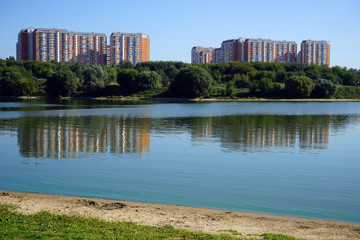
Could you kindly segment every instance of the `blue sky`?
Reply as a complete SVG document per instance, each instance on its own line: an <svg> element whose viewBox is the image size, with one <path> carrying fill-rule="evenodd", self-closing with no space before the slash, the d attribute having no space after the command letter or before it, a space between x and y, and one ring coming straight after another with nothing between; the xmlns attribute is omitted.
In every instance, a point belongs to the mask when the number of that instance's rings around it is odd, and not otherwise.
<svg viewBox="0 0 360 240"><path fill-rule="evenodd" d="M206 0L183 0L179 1L163 0L143 0L133 1L113 0L109 1L81 0L62 0L56 1L46 0L0 0L0 25L1 29L0 48L0 58L5 58L16 55L16 44L18 32L23 28L31 27L68 29L70 31L105 33L109 37L112 32L140 32L149 34L151 47L150 56L152 61L166 60L190 62L190 54L192 46L219 47L224 40L241 37L252 38L268 38L274 40L282 40L297 41L299 50L301 41L306 39L319 40L327 40L331 42L331 66L336 65L360 69L360 0L344 0L340 1L330 0L255 0L251 1L235 0L224 0L220 1Z"/></svg>

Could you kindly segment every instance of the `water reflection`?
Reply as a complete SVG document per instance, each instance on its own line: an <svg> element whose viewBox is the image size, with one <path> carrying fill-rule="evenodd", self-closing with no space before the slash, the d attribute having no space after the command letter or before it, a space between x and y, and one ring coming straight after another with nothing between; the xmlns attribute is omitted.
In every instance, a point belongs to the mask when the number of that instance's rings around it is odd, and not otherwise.
<svg viewBox="0 0 360 240"><path fill-rule="evenodd" d="M116 154L124 154L128 153L137 154L143 154L149 151L150 143L150 119L120 118L92 117L76 117L64 118L60 118L23 119L19 120L17 129L18 137L18 143L22 156L29 157L37 157L60 158L77 157L82 156L76 153L104 153L108 152Z"/></svg>
<svg viewBox="0 0 360 240"><path fill-rule="evenodd" d="M230 151L242 151L246 152L253 151L262 151L267 148L276 147L288 148L289 147L294 147L314 149L327 149L329 141L329 133L331 121L331 117L327 115L301 116L263 115L243 115L239 116L212 117L166 120L166 124L159 124L158 131L165 132L180 128L190 133L193 142L200 142L207 141L220 142L222 149ZM166 125L168 129L162 129Z"/></svg>
<svg viewBox="0 0 360 240"><path fill-rule="evenodd" d="M9 120L0 120L0 131L17 131L18 144L21 155L25 157L66 158L74 158L81 157L81 153L95 153L136 154L143 155L150 151L150 140L151 132L165 136L172 134L189 134L193 143L212 142L220 143L220 147L225 151L251 152L266 151L272 148L278 148L323 149L327 149L329 142L329 133L331 128L337 132L359 117L318 115L304 116L262 115L242 115L238 116L208 117L176 118L167 118L161 119L102 116L62 117L53 117L49 118L39 117L32 117Z"/></svg>

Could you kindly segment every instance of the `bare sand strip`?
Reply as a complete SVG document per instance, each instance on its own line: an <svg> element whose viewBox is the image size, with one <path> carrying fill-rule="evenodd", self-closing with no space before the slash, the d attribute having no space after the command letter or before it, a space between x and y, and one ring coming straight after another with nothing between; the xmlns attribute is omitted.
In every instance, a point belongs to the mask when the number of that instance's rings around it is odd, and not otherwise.
<svg viewBox="0 0 360 240"><path fill-rule="evenodd" d="M276 233L283 234L299 238L312 239L318 239L353 240L360 239L360 224L291 217L231 211L190 207L114 200L92 198L74 197L41 194L0 191L0 204L11 204L19 207L16 211L26 214L33 214L41 211L45 211L56 214L87 217L102 219L108 221L128 221L145 225L158 226L171 225L178 228L201 232L212 233L230 233L232 232L223 230L234 230L240 233L239 237L245 238L252 237L259 237L263 233Z"/></svg>

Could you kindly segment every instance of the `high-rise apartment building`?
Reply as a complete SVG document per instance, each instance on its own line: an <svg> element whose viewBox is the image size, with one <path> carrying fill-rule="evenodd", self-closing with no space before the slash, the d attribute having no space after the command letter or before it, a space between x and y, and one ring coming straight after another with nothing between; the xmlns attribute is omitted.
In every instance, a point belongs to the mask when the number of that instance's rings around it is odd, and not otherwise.
<svg viewBox="0 0 360 240"><path fill-rule="evenodd" d="M301 44L301 50L299 53L299 57L298 61L301 63L311 64L324 65L330 66L330 43L331 42L322 40L323 41L304 40Z"/></svg>
<svg viewBox="0 0 360 240"><path fill-rule="evenodd" d="M230 40L223 41L221 45L222 53L222 61L225 63L233 61L233 44L235 41L235 39L228 39Z"/></svg>
<svg viewBox="0 0 360 240"><path fill-rule="evenodd" d="M245 46L244 42L247 40L244 38L240 38L238 39L234 39L234 40L232 48L232 61L245 61Z"/></svg>
<svg viewBox="0 0 360 240"><path fill-rule="evenodd" d="M24 60L49 61L54 60L58 62L78 62L82 64L106 64L106 57L107 55L106 50L107 42L106 35L102 33L91 33L69 32L65 29L60 29L52 28L54 29L40 28L28 28L20 31L18 35L17 50L17 60Z"/></svg>
<svg viewBox="0 0 360 240"><path fill-rule="evenodd" d="M213 59L213 63L222 63L223 61L223 52L221 48L215 48L214 50Z"/></svg>
<svg viewBox="0 0 360 240"><path fill-rule="evenodd" d="M192 48L191 57L191 63L211 63L213 62L214 48L205 48L198 46Z"/></svg>
<svg viewBox="0 0 360 240"><path fill-rule="evenodd" d="M147 34L137 33L123 33L117 32L119 33L112 33L110 37L110 65L117 65L123 61L128 61L135 65L139 62L144 62L150 60L150 40Z"/></svg>
<svg viewBox="0 0 360 240"><path fill-rule="evenodd" d="M275 41L268 39L245 39L241 38L235 40L233 44L233 61L261 62L296 62L297 50L297 46L296 42L292 41Z"/></svg>
<svg viewBox="0 0 360 240"><path fill-rule="evenodd" d="M233 61L260 62L297 62L297 46L296 42L292 41L276 41L268 39L261 39L240 38L236 39L232 39L228 40L222 42L221 48L215 48L213 55L213 63L224 63ZM322 56L329 56L330 50L330 45L327 50L327 47L318 45L315 49L315 47L312 48L313 53L317 51L322 53L312 54L315 56L312 58L320 59L316 64L323 64L320 60L323 59ZM192 50L192 63L194 60L194 52L198 50L195 46ZM310 45L305 49L311 49L309 48L315 44Z"/></svg>
<svg viewBox="0 0 360 240"><path fill-rule="evenodd" d="M275 46L275 62L296 62L297 60L297 43L294 41L276 41Z"/></svg>

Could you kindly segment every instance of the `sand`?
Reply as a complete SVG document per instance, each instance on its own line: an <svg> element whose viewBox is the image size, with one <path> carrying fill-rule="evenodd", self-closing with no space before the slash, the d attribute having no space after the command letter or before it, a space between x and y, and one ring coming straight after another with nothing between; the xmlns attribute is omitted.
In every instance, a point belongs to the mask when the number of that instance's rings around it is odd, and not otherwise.
<svg viewBox="0 0 360 240"><path fill-rule="evenodd" d="M223 230L234 230L240 233L239 237L243 238L258 237L263 233L277 233L292 236L297 238L314 239L320 239L351 240L360 239L360 224L312 219L272 215L241 212L211 209L169 205L103 199L52 195L3 191L0 191L0 204L9 204L19 206L15 211L27 214L33 214L41 211L45 211L56 214L87 217L102 219L108 221L128 221L145 225L158 226L171 225L178 228L194 231L219 234L220 233L230 233L232 232Z"/></svg>

